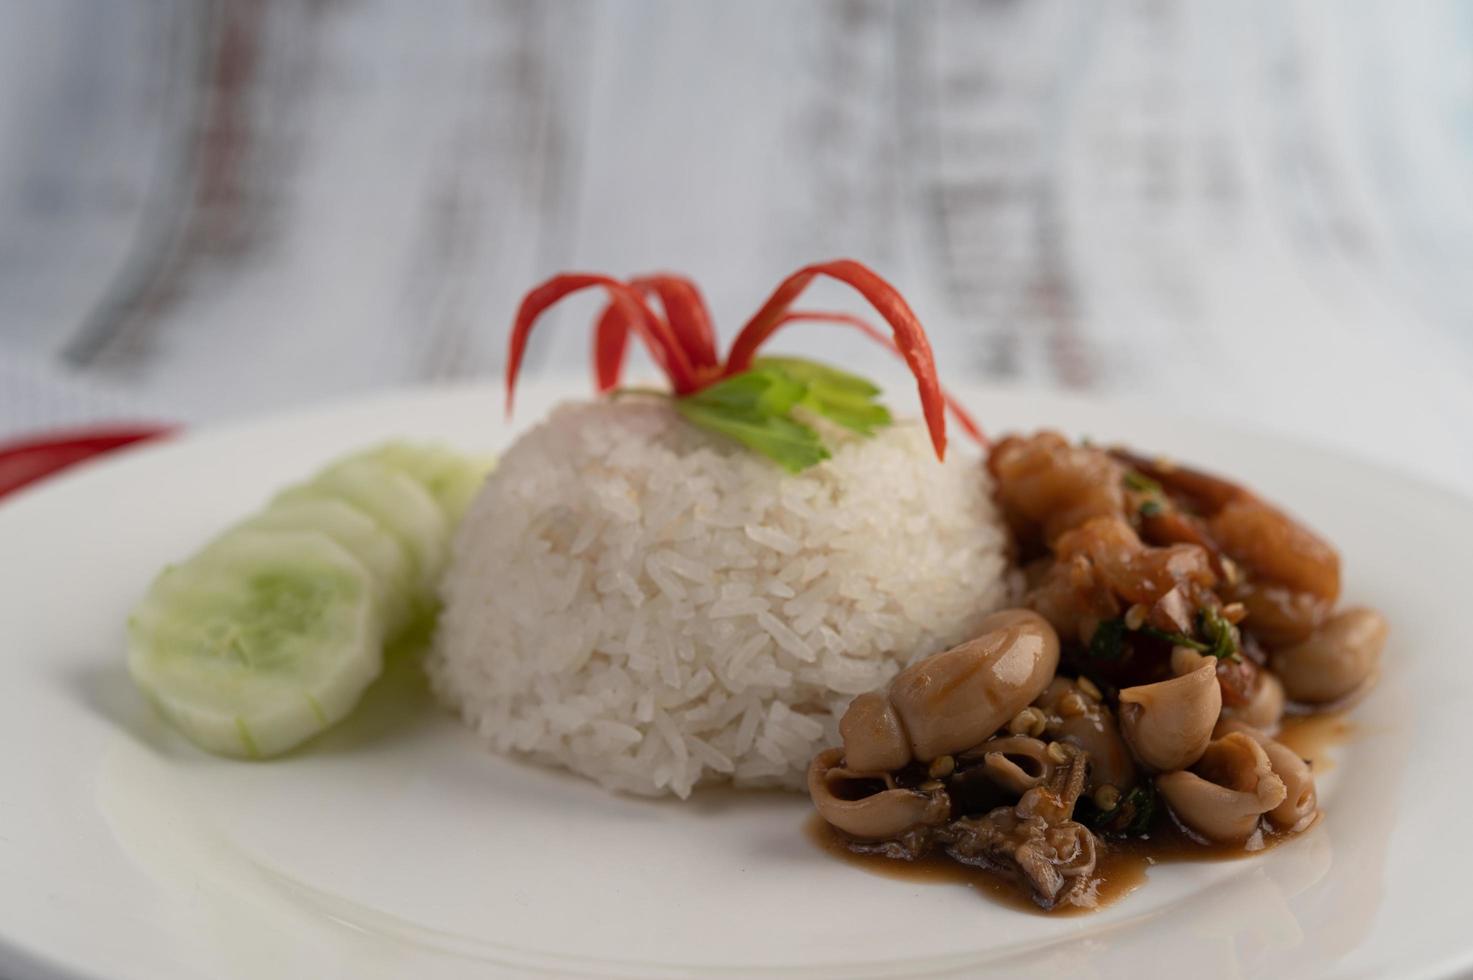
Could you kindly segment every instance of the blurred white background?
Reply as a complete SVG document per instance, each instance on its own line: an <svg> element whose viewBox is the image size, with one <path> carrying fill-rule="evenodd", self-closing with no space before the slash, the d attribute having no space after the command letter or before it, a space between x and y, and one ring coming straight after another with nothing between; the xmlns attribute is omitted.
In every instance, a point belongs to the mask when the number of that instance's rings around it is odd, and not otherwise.
<svg viewBox="0 0 1473 980"><path fill-rule="evenodd" d="M289 408L384 387L498 375L511 313L525 288L559 269L687 271L702 283L728 339L786 271L817 257L859 257L901 286L931 331L945 381L1071 389L1297 434L1473 491L1473 5L1467 2L1066 0L959 2L377 2L8 0L0 33L0 438L100 417L143 416L197 423ZM590 306L572 304L536 335L533 371L587 377ZM794 329L787 344L896 379L883 354L825 328ZM857 307L837 288L811 305Z"/></svg>

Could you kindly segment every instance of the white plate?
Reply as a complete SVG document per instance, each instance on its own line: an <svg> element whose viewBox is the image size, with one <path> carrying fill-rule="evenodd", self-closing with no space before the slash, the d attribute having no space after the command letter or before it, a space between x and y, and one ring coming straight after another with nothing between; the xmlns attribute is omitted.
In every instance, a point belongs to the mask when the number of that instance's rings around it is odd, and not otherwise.
<svg viewBox="0 0 1473 980"><path fill-rule="evenodd" d="M1302 838L1249 861L1155 867L1144 887L1095 916L1053 919L1004 909L960 886L914 884L873 876L818 852L802 833L808 803L799 795L706 793L685 804L616 798L577 778L488 755L407 676L377 689L347 724L292 758L257 765L196 752L157 720L129 683L122 665L121 623L155 571L333 455L396 434L431 436L493 449L511 438L495 388L405 394L198 435L125 453L19 495L0 509L0 612L5 670L0 691L0 971L5 977L482 977L500 972L652 976L765 971L850 977L925 972L1131 975L1453 975L1473 965L1466 884L1473 879L1473 850L1462 837L1473 803L1464 754L1473 690L1467 611L1473 504L1375 467L1305 447L1137 410L1045 396L963 392L992 430L1048 424L1178 455L1239 476L1308 517L1343 549L1349 598L1380 606L1394 625L1381 685L1354 713L1356 736L1341 749L1320 793L1328 819ZM529 388L518 420L536 419L557 394L582 395L579 389Z"/></svg>

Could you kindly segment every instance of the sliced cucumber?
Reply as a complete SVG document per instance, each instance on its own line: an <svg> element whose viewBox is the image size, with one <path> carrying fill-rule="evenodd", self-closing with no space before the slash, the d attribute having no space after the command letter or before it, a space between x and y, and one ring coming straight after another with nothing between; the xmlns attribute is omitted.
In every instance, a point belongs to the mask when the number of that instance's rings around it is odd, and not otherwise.
<svg viewBox="0 0 1473 980"><path fill-rule="evenodd" d="M266 510L234 528L190 560L159 575L129 621L129 668L137 684L176 726L203 748L228 755L260 757L282 753L344 717L382 669L385 643L414 641L437 607L436 591L448 556L451 531L478 490L490 463L467 459L438 446L391 443L338 461L308 482L284 491Z"/></svg>
<svg viewBox="0 0 1473 980"><path fill-rule="evenodd" d="M264 530L319 531L348 550L372 574L376 596L383 614L387 639L392 640L407 627L417 606L417 588L413 559L400 539L364 511L344 500L325 497L279 501L243 523L240 527Z"/></svg>
<svg viewBox="0 0 1473 980"><path fill-rule="evenodd" d="M448 555L450 524L440 507L420 483L382 461L361 456L345 460L329 467L308 483L287 490L277 498L277 502L326 498L343 500L361 509L402 542L412 559L414 581L423 605L434 594Z"/></svg>
<svg viewBox="0 0 1473 980"><path fill-rule="evenodd" d="M383 633L372 575L353 554L321 532L242 529L227 533L194 558L161 574L130 619L128 665L133 678L176 726L204 749L235 756L264 757L284 752L343 718L381 669Z"/></svg>
<svg viewBox="0 0 1473 980"><path fill-rule="evenodd" d="M392 442L364 454L403 472L421 484L436 499L452 526L458 523L483 484L493 465L493 459L466 456L440 445L423 443Z"/></svg>

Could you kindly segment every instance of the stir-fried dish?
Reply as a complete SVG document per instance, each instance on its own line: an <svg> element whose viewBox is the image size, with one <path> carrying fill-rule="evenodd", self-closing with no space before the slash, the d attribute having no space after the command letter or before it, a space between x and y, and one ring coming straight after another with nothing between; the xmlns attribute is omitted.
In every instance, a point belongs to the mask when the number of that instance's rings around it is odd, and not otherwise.
<svg viewBox="0 0 1473 980"><path fill-rule="evenodd" d="M438 446L395 443L340 459L158 576L128 621L129 668L139 687L183 733L209 752L260 759L293 751L348 715L390 658L432 636L421 664L433 691L491 750L565 768L620 793L686 798L702 786L807 788L819 814L853 851L902 860L941 855L1014 881L1045 909L1096 907L1105 867L1129 848L1162 850L1161 834L1248 852L1311 827L1318 817L1314 773L1281 739L1281 718L1344 704L1372 680L1388 628L1369 608L1340 608L1340 556L1322 537L1242 486L1159 458L1071 443L1054 432L1005 439L988 449L985 474L967 446L947 456L949 419L986 450L984 432L944 387L922 323L896 288L857 261L808 264L781 281L720 355L713 319L695 283L679 275L559 274L528 292L514 320L507 355L507 408L534 326L551 306L585 289L604 295L592 337L598 400L562 405L515 441L497 466ZM790 324L846 325L900 357L916 382L921 421L892 417L878 386L837 366L758 352ZM883 331L855 315L794 306L817 278L853 289L886 323ZM619 388L626 355L637 341L669 381L668 390Z"/></svg>
<svg viewBox="0 0 1473 980"><path fill-rule="evenodd" d="M934 851L1013 879L1043 908L1096 905L1100 854L1121 838L1149 839L1168 819L1195 841L1258 850L1270 836L1305 831L1318 817L1314 777L1308 763L1274 738L1286 710L1311 711L1335 707L1372 681L1387 632L1386 620L1370 608L1335 608L1340 592L1339 555L1322 537L1241 485L1166 460L1071 443L1054 432L999 441L987 463L1027 584L1020 607L985 619L976 638L907 667L885 689L854 698L840 724L842 746L819 753L808 771L809 790L818 812L854 850L908 861Z"/></svg>

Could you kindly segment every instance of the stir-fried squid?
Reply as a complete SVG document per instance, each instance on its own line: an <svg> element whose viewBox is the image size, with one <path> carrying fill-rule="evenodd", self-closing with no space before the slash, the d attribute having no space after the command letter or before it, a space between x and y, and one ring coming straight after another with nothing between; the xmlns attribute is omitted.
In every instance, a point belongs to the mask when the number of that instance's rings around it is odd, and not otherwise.
<svg viewBox="0 0 1473 980"><path fill-rule="evenodd" d="M1325 539L1242 486L1168 461L1070 443L1054 432L999 441L987 462L1028 583L1020 607L985 619L977 638L911 665L881 691L855 697L840 726L843 745L815 757L807 781L817 811L855 851L908 860L936 851L1018 881L1046 909L1097 904L1097 855L1119 837L1149 838L1157 821L1169 819L1196 841L1258 849L1267 835L1297 833L1313 825L1319 812L1310 764L1275 739L1285 710L1326 710L1344 702L1372 682L1387 633L1386 620L1368 608L1335 609L1340 593L1340 557Z"/></svg>

